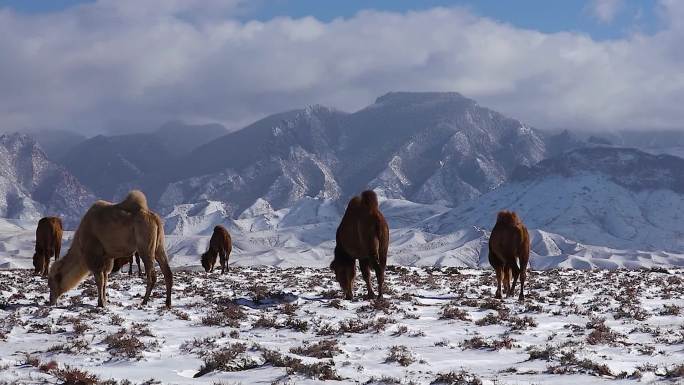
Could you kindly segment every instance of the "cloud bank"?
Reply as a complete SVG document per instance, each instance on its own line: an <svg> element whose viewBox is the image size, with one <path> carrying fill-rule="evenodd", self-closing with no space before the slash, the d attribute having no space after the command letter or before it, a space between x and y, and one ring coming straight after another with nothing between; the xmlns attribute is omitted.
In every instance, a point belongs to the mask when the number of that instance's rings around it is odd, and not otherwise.
<svg viewBox="0 0 684 385"><path fill-rule="evenodd" d="M203 1L125 1L100 1L51 14L27 15L0 8L0 129L41 128L66 128L88 133L156 126L169 119L221 122L234 129L269 114L318 102L351 112L372 102L375 97L392 90L458 91L504 113L541 128L602 129L684 129L684 79L682 42L684 38L684 4L674 0L665 0L658 3L663 27L653 35L634 34L618 40L596 41L584 34L571 32L548 34L520 28L478 16L463 8L443 8L403 13L364 11L351 18L322 22L313 18L277 18L265 22L243 21L236 17L246 6L243 2Z"/></svg>

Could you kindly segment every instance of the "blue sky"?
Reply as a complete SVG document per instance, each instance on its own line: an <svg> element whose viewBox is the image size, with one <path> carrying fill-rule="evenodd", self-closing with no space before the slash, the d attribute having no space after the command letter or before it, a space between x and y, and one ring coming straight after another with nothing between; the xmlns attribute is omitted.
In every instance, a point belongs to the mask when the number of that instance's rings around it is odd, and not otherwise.
<svg viewBox="0 0 684 385"><path fill-rule="evenodd" d="M349 18L361 11L370 9L397 12L404 12L412 10L425 10L430 8L460 6L466 7L476 14L514 25L518 27L549 33L567 31L586 33L596 39L615 39L634 32L651 33L657 30L659 22L656 13L656 0L625 0L615 1L616 9L614 16L607 20L598 19L593 11L594 4L602 1L571 0L398 0L251 0L250 10L238 16L244 20L254 19L264 21L280 16L289 16L295 18L311 16L323 21L329 21L336 18ZM29 13L42 13L58 11L92 1L80 0L0 0L0 6L8 7L20 12Z"/></svg>

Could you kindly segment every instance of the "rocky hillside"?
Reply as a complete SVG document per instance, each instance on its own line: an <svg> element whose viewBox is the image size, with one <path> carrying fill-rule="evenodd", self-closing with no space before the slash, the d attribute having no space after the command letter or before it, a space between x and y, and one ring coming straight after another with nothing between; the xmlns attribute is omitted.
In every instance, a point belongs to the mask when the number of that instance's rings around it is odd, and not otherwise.
<svg viewBox="0 0 684 385"><path fill-rule="evenodd" d="M546 157L547 151L544 135L514 119L508 118L456 93L418 93L398 92L381 96L374 104L354 113L347 113L320 106L314 106L271 116L197 148L180 163L177 181L171 183L161 196L159 206L169 209L181 203L195 203L207 200L229 202L232 214L238 214L261 197L276 208L288 207L303 197L343 199L367 187L375 188L388 197L427 203L455 205L468 201L495 188L508 179L516 166L534 164Z"/></svg>
<svg viewBox="0 0 684 385"><path fill-rule="evenodd" d="M595 147L574 150L541 162L531 167L522 167L515 172L510 182L470 203L462 205L446 213L426 221L421 227L432 233L444 234L458 230L466 223L488 229L493 226L497 210L508 209L517 210L529 227L555 233L583 243L623 249L660 250L683 253L684 249L684 159L667 155L652 155L638 150L608 147ZM548 247L561 250L566 249L550 242Z"/></svg>
<svg viewBox="0 0 684 385"><path fill-rule="evenodd" d="M43 151L32 137L24 134L5 134L0 136L0 217L20 219L37 219L44 215L58 215L66 217L68 223L72 224L95 199L94 195L69 172L64 168L49 160Z"/></svg>
<svg viewBox="0 0 684 385"><path fill-rule="evenodd" d="M225 127L217 124L199 125L189 125L178 122L169 122L153 132L110 136L100 135L84 140L67 152L60 160L68 169L101 198L109 200L117 200L132 188L140 188L147 192L154 201L165 187L168 180L174 179L178 160L200 145L209 142L226 133Z"/></svg>

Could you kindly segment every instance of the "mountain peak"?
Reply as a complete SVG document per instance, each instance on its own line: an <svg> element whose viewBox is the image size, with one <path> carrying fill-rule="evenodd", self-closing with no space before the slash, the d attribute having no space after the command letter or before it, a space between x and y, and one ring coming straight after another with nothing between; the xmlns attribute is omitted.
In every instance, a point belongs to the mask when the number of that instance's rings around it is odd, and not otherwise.
<svg viewBox="0 0 684 385"><path fill-rule="evenodd" d="M465 97L459 93L455 92L413 92L399 91L397 92L389 92L377 98L374 104L412 104L430 102L457 102L462 103L464 102L475 103L473 100Z"/></svg>

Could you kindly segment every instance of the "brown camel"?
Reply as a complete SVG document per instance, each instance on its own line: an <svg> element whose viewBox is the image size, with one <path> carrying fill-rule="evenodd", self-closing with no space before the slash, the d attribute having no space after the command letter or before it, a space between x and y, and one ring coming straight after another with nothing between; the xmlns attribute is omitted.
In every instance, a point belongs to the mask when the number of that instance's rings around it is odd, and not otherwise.
<svg viewBox="0 0 684 385"><path fill-rule="evenodd" d="M35 252L33 256L34 275L38 275L47 276L49 270L50 260L53 255L56 261L59 258L61 247L63 228L61 219L57 217L44 217L39 220L36 232L36 237Z"/></svg>
<svg viewBox="0 0 684 385"><path fill-rule="evenodd" d="M209 249L201 255L201 262L206 272L212 272L218 255L220 257L221 273L225 273L229 258L232 251L232 240L228 231L222 225L217 225L214 229L209 245Z"/></svg>
<svg viewBox="0 0 684 385"><path fill-rule="evenodd" d="M524 300L524 285L530 250L530 244L529 235L527 229L515 212L509 211L501 211L498 214L496 223L491 233L489 241L489 260L496 273L497 285L496 298L501 298L501 289L503 280L505 290L508 296L513 295L518 278L520 278L520 291L519 300ZM512 287L510 283L511 276L513 280Z"/></svg>
<svg viewBox="0 0 684 385"><path fill-rule="evenodd" d="M115 259L111 273L117 272L127 264L129 264L129 268L128 275L132 275L132 273L134 258L135 256L135 261L137 265L138 271L138 277L142 277L144 273L142 271L140 262L141 262L139 253L136 251L133 256L129 256L124 258L119 258Z"/></svg>
<svg viewBox="0 0 684 385"><path fill-rule="evenodd" d="M382 298L389 240L389 230L387 222L379 209L377 197L374 191L368 190L350 200L336 233L336 245L334 253L334 259L329 267L336 273L336 278L345 294L345 298L349 300L353 299L352 287L356 272L356 261L357 259L368 291L367 298L371 299L375 297L372 287L370 275L371 266L375 271L378 283L378 297Z"/></svg>
<svg viewBox="0 0 684 385"><path fill-rule="evenodd" d="M70 248L66 255L55 263L50 270L48 281L50 289L50 304L54 305L62 294L71 289L84 279L89 272L93 273L98 289L98 306L103 307L107 304L106 283L115 259L128 257L138 250L145 266L147 285L142 304L146 304L149 300L152 289L156 281L156 274L152 264L157 261L164 276L166 287L166 306L171 307L172 274L164 247L164 238L163 225L160 217L148 209L146 198L142 192L135 190L130 192L122 202L115 204L104 201L96 201L83 217L76 231Z"/></svg>

